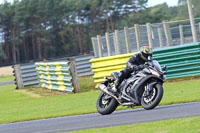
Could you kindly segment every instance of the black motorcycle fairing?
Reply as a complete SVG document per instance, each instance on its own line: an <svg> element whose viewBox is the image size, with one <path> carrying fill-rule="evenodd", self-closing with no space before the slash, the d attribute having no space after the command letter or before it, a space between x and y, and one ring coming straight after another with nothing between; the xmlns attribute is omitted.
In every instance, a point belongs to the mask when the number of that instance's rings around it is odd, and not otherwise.
<svg viewBox="0 0 200 133"><path fill-rule="evenodd" d="M120 86L120 92L119 97L123 102L124 100L130 102L137 103L137 101L133 98L130 96L130 92L132 84L133 83L128 83L126 79L125 81L122 82Z"/></svg>
<svg viewBox="0 0 200 133"><path fill-rule="evenodd" d="M137 94L138 91L140 87L144 84L149 80L151 79L152 80L153 79L159 81L162 85L164 82L164 80L159 77L152 75L150 75L146 77L141 80L137 85L132 87L131 90L131 96L135 98L134 102L135 100L137 105L138 103L140 106L140 100Z"/></svg>

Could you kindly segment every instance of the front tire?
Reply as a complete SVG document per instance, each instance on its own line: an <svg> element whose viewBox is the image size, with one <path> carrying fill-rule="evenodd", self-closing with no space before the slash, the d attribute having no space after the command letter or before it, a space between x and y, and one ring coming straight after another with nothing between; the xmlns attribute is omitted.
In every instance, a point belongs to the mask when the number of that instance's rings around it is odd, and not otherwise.
<svg viewBox="0 0 200 133"><path fill-rule="evenodd" d="M155 108L160 102L163 96L163 88L161 84L157 84L153 86L153 91L156 91L152 93L156 93L151 95L155 96L152 98L153 99L147 102L147 99L144 95L144 93L141 100L141 104L144 109L149 110Z"/></svg>
<svg viewBox="0 0 200 133"><path fill-rule="evenodd" d="M106 94L102 92L99 96L97 102L96 107L98 112L103 115L107 115L110 114L117 108L118 104L118 103L113 97L109 96Z"/></svg>

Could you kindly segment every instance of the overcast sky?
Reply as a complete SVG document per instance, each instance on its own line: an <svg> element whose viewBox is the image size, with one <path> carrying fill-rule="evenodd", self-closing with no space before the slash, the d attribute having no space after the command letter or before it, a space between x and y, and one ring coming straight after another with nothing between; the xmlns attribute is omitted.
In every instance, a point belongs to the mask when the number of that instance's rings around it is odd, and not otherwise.
<svg viewBox="0 0 200 133"><path fill-rule="evenodd" d="M2 4L4 1L5 0L0 0L0 4ZM9 2L13 2L13 0L6 0Z"/></svg>
<svg viewBox="0 0 200 133"><path fill-rule="evenodd" d="M148 7L155 6L153 5L161 4L165 2L170 6L174 6L177 5L178 1L179 0L148 0ZM5 0L0 0L0 4L2 4L4 1ZM13 2L13 0L6 0L9 2Z"/></svg>

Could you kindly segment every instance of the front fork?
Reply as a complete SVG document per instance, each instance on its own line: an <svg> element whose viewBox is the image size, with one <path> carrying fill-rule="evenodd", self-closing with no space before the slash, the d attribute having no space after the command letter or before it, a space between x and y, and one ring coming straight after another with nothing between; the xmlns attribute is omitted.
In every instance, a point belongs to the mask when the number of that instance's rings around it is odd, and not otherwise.
<svg viewBox="0 0 200 133"><path fill-rule="evenodd" d="M156 83L157 85L157 82L153 82L149 84L147 82L147 86L146 84L144 94L146 96L149 96L150 92L153 91L153 87Z"/></svg>

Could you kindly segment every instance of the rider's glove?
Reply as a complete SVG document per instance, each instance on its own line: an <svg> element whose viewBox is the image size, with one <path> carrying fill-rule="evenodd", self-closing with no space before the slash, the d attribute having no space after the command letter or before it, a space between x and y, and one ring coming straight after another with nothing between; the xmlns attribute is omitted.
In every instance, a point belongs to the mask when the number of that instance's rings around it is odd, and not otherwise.
<svg viewBox="0 0 200 133"><path fill-rule="evenodd" d="M133 71L136 71L144 69L144 65L129 65L129 69Z"/></svg>
<svg viewBox="0 0 200 133"><path fill-rule="evenodd" d="M150 65L147 63L146 63L144 64L144 68L146 68Z"/></svg>
<svg viewBox="0 0 200 133"><path fill-rule="evenodd" d="M130 65L129 68L132 72L133 71L138 68L135 67L138 67L134 65Z"/></svg>
<svg viewBox="0 0 200 133"><path fill-rule="evenodd" d="M137 65L139 66L134 66L134 70L136 70L136 71L144 69L144 65Z"/></svg>
<svg viewBox="0 0 200 133"><path fill-rule="evenodd" d="M139 65L138 68L138 70L140 70L144 69L144 65Z"/></svg>

